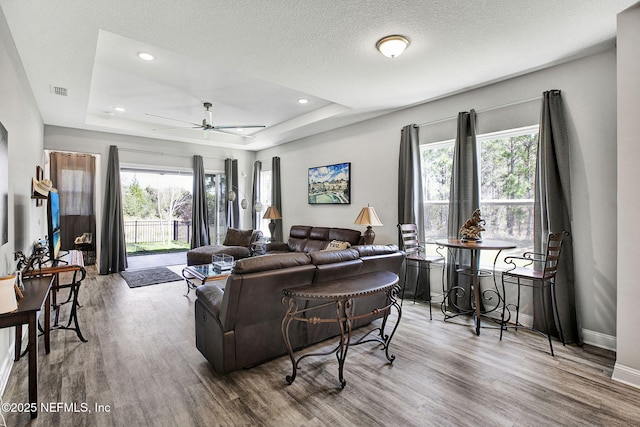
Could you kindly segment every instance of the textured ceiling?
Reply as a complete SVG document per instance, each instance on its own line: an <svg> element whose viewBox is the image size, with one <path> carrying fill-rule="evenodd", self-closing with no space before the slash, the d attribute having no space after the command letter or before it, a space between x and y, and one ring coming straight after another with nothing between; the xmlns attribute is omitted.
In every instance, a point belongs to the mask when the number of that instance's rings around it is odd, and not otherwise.
<svg viewBox="0 0 640 427"><path fill-rule="evenodd" d="M112 0L105 2L62 0L0 0L0 5L8 23L45 124L255 150L271 146L415 104L603 50L614 45L617 13L634 4L637 0L492 0L478 1L460 0L350 1L248 0L224 1L202 0ZM215 133L198 130L166 128L189 124L147 116L145 112L198 124L204 117L203 101L213 103L214 125L264 124L267 128L254 132L252 138ZM390 34L403 34L412 41L404 55L390 60L375 50L376 40ZM141 62L135 53L145 50L157 56L154 62ZM52 94L51 87L68 88L68 97ZM301 96L311 100L304 106L296 102ZM126 112L114 112L115 105L124 107Z"/></svg>

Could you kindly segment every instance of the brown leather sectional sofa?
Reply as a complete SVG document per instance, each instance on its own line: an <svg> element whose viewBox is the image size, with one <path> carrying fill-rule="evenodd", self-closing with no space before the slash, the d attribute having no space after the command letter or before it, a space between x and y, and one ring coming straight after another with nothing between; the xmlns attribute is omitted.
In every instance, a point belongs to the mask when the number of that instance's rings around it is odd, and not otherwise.
<svg viewBox="0 0 640 427"><path fill-rule="evenodd" d="M287 308L282 303L282 289L333 280L374 271L390 271L398 274L405 255L394 245L366 245L344 250L281 253L238 260L231 275L227 279L223 292L213 281L196 289L195 316L196 346L218 373L224 373L252 366L283 355L287 352L281 333L281 322ZM294 322L289 329L291 342L294 348L301 348L340 334L338 326L333 323L311 324L304 322ZM369 312L382 306L384 295L375 294L356 301L355 314ZM372 319L362 319L354 327L369 323ZM318 310L309 315L318 316Z"/></svg>
<svg viewBox="0 0 640 427"><path fill-rule="evenodd" d="M323 250L333 241L346 242L351 246L364 243L360 231L349 229L325 227L316 227L300 225L293 225L290 230L290 235L287 242L274 242L267 244L266 253L289 252L304 252L308 253Z"/></svg>

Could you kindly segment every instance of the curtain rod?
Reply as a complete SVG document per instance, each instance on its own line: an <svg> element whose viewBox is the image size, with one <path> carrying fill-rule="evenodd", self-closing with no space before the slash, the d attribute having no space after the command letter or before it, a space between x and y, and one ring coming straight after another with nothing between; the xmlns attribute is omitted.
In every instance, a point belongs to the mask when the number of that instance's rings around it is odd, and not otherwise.
<svg viewBox="0 0 640 427"><path fill-rule="evenodd" d="M140 149L122 148L118 148L118 151L122 151L138 153L147 154L154 154L162 156L167 156L187 158L193 158L193 155L175 154L166 154L161 152L145 150ZM201 156L205 159L219 160L223 160L226 158L216 157Z"/></svg>
<svg viewBox="0 0 640 427"><path fill-rule="evenodd" d="M534 101L542 99L542 96L538 96L526 99L505 104L487 108L488 109L478 110L475 112L479 113L483 113L499 109L517 105ZM435 120L430 122L426 122L418 125L419 128L424 126L431 125L455 119L457 118L457 115L453 116Z"/></svg>

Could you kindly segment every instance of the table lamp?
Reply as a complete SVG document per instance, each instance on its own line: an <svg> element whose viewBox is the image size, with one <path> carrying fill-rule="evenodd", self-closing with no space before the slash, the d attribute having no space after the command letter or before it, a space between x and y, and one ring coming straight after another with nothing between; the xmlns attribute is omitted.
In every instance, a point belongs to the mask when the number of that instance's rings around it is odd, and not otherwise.
<svg viewBox="0 0 640 427"><path fill-rule="evenodd" d="M275 240L274 239L274 234L276 226L275 220L282 219L281 215L276 206L269 206L264 214L263 219L269 219L271 220L268 225L271 236L271 241Z"/></svg>
<svg viewBox="0 0 640 427"><path fill-rule="evenodd" d="M375 238L375 234L373 230L372 231L372 226L381 226L383 225L376 213L374 208L369 206L363 207L355 221L354 224L362 225L366 225L367 228L363 235L364 239L364 244L370 245L373 244Z"/></svg>

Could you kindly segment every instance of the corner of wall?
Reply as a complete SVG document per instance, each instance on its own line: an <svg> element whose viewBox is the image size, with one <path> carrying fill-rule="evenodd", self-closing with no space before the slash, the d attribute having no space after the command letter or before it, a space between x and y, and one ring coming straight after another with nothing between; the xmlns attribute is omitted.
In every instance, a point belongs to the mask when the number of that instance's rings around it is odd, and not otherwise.
<svg viewBox="0 0 640 427"><path fill-rule="evenodd" d="M640 371L620 364L616 362L613 372L612 376L612 380L640 389Z"/></svg>

